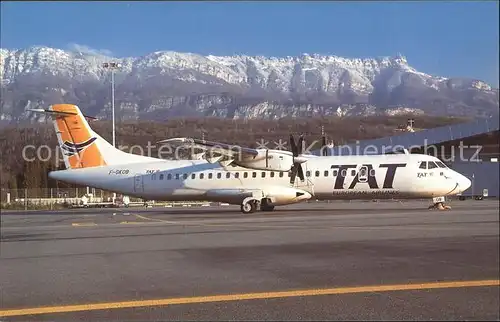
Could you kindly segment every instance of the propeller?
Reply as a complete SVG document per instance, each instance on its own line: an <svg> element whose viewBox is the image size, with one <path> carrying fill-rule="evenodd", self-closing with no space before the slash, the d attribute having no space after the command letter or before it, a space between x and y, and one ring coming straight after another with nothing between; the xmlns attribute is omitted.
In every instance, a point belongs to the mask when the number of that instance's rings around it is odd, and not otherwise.
<svg viewBox="0 0 500 322"><path fill-rule="evenodd" d="M301 180L302 181L306 180L305 179L303 171L301 164L302 163L306 161L305 159L299 157L299 151L303 151L303 145L304 139L302 135L299 138L298 147L296 144L294 139L292 135L290 135L290 143L291 149L293 156L293 164L291 168L291 173L290 182L292 185L295 181L296 176L298 175Z"/></svg>
<svg viewBox="0 0 500 322"><path fill-rule="evenodd" d="M324 126L321 127L322 137L322 144L321 149L323 157L324 156L328 156L329 152L327 146L326 137L324 133Z"/></svg>
<svg viewBox="0 0 500 322"><path fill-rule="evenodd" d="M328 156L328 150L326 140L326 138L323 134L322 139L322 146L321 151L322 149L322 155L324 156Z"/></svg>

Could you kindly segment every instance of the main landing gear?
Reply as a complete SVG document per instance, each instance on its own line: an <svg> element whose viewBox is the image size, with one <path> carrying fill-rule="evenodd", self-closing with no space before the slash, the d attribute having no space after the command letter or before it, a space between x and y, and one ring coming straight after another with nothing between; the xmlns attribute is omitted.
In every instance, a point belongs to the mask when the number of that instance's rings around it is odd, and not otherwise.
<svg viewBox="0 0 500 322"><path fill-rule="evenodd" d="M272 211L274 210L274 206L269 203L267 199L258 200L256 199L247 199L249 200L244 200L240 207L242 213L246 214L255 212L259 207L261 211Z"/></svg>
<svg viewBox="0 0 500 322"><path fill-rule="evenodd" d="M451 208L450 206L446 205L445 204L445 197L436 197L434 198L433 199L433 205L429 206L428 209L431 210L435 210L433 209L440 210L450 210Z"/></svg>
<svg viewBox="0 0 500 322"><path fill-rule="evenodd" d="M253 199L249 200L245 200L241 205L241 212L245 214L251 213L255 212L260 205L260 201Z"/></svg>

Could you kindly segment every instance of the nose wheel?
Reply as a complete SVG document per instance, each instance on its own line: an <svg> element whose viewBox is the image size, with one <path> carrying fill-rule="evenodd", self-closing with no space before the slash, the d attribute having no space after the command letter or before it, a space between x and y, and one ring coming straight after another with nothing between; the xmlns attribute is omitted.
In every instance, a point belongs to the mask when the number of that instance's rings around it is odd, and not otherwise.
<svg viewBox="0 0 500 322"><path fill-rule="evenodd" d="M433 198L433 205L429 206L428 209L431 210L450 210L451 208L451 207L445 204L445 198L443 197L437 197Z"/></svg>

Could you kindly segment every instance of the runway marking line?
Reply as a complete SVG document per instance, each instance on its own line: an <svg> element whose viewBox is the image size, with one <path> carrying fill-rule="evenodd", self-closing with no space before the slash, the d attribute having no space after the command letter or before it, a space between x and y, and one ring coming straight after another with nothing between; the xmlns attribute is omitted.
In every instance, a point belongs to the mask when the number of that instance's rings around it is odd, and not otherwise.
<svg viewBox="0 0 500 322"><path fill-rule="evenodd" d="M136 217L144 220L156 222L160 222L172 224L174 224L177 222L163 220L161 219L156 219L150 218L137 214L132 214Z"/></svg>
<svg viewBox="0 0 500 322"><path fill-rule="evenodd" d="M305 227L301 225L255 225L251 222L233 223L205 223L197 221L172 221L164 220L156 218L151 218L137 214L132 214L137 218L149 221L150 222L163 223L177 225L199 227L213 227L236 228L259 228L282 229L286 228L293 229L301 229ZM319 227L313 226L306 226L307 228L316 229L325 229L338 228L345 229L368 230L378 229L381 230L387 229L394 230L394 227L391 226L387 227L379 226L375 227L357 226L323 226ZM405 229L419 230L426 229L424 230L433 229L426 226L424 227L419 227L413 228L405 227ZM139 224L145 223L143 222L133 222ZM441 229L442 231L443 227L439 227L435 229ZM125 224L128 222L121 222L121 224Z"/></svg>
<svg viewBox="0 0 500 322"><path fill-rule="evenodd" d="M184 226L205 227L223 227L228 228L226 227L233 228L292 228L290 229L297 228L303 228L303 226L296 225L292 226L278 225L266 225L268 226L260 225L247 225L252 222L244 222L240 224L224 223L206 223L194 221L169 221L155 218L151 218L137 214L133 214L138 218L149 221L162 223L175 224Z"/></svg>
<svg viewBox="0 0 500 322"><path fill-rule="evenodd" d="M92 222L90 223L72 223L72 226L97 226L97 224Z"/></svg>
<svg viewBox="0 0 500 322"><path fill-rule="evenodd" d="M325 295L346 294L397 291L422 290L436 289L496 286L500 286L500 280L478 280L476 281L462 281L440 282L370 286L350 287L344 287L321 289L298 290L252 293L190 297L132 301L100 303L95 303L76 305L55 306L18 309L0 310L0 317L47 314L56 313L65 313L81 311L87 311L117 309L187 304L248 300L283 298Z"/></svg>

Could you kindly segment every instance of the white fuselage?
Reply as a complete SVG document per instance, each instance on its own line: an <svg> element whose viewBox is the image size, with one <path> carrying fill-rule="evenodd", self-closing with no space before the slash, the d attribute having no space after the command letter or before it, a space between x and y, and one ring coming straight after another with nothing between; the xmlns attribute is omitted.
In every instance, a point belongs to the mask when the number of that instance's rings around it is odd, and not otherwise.
<svg viewBox="0 0 500 322"><path fill-rule="evenodd" d="M304 182L297 177L294 184L290 184L290 172L283 172L255 170L231 165L224 167L217 163L209 163L204 160L162 160L139 163L64 170L49 173L51 178L64 181L108 190L149 200L180 201L194 201L198 200L228 202L234 204L240 204L245 195L240 191L253 191L263 197L272 197L274 205L281 205L299 202L310 198L320 200L353 199L429 198L459 194L470 186L470 180L449 168L421 169L419 165L421 161L437 161L433 156L406 154L391 154L387 155L312 157L302 164L305 176Z"/></svg>

